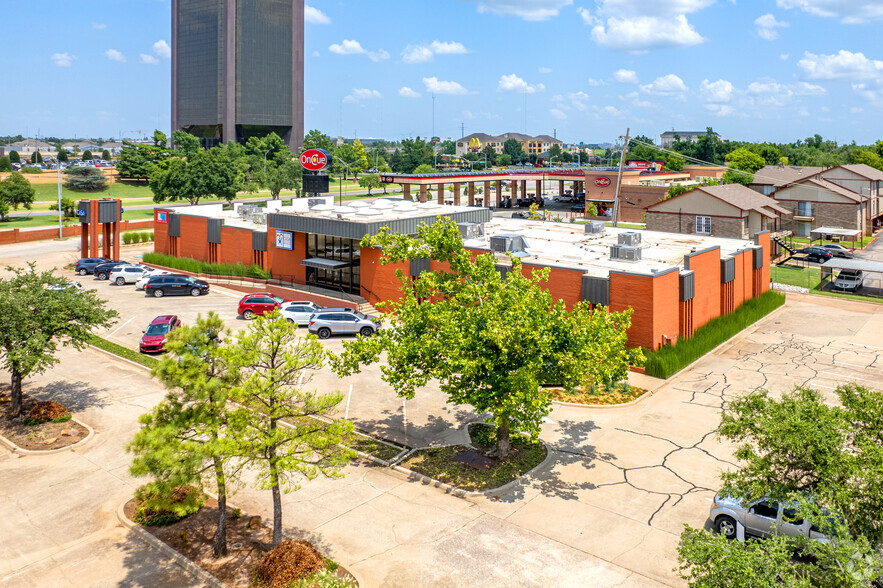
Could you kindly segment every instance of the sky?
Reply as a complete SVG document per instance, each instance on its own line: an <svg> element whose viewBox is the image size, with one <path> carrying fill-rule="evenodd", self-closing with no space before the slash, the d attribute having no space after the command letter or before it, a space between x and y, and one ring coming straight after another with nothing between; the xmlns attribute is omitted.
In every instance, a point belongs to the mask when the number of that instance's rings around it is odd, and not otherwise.
<svg viewBox="0 0 883 588"><path fill-rule="evenodd" d="M612 143L627 130L658 140L666 130L702 130L710 126L728 140L788 142L818 134L841 143L867 144L883 138L883 44L879 40L883 17L883 0L358 0L329 2L309 1L305 9L305 127L336 136L398 140L414 136L456 138L463 132L551 134L566 142ZM0 98L0 135L83 137L135 137L157 128L168 132L170 121L170 0L46 0L11 4L3 10L5 50Z"/></svg>

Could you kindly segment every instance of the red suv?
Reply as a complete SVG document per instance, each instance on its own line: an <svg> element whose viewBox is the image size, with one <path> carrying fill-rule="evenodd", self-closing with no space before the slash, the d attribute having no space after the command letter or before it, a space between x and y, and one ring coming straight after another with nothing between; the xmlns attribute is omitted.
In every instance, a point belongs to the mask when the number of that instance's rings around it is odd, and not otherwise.
<svg viewBox="0 0 883 588"><path fill-rule="evenodd" d="M275 296L271 293L267 292L261 292L248 294L241 299L238 306L238 314L249 320L259 315L270 314L276 309L280 308L285 301L281 298Z"/></svg>
<svg viewBox="0 0 883 588"><path fill-rule="evenodd" d="M140 352L145 353L163 352L167 338L167 334L178 327L182 324L179 318L175 315L163 315L155 318L150 324L142 336L139 346Z"/></svg>

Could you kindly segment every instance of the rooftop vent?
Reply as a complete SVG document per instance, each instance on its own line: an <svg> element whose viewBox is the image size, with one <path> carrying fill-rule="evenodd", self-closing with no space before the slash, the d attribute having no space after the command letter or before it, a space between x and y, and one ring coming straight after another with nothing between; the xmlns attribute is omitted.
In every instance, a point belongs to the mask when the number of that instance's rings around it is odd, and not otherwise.
<svg viewBox="0 0 883 588"><path fill-rule="evenodd" d="M515 234L504 234L506 235L490 236L490 247L493 252L505 253L510 252L514 253L518 252L522 252L529 247L528 243L523 236Z"/></svg>
<svg viewBox="0 0 883 588"><path fill-rule="evenodd" d="M594 222L589 222L584 225L586 234L599 235L605 234L606 227L604 222L598 221L592 221Z"/></svg>
<svg viewBox="0 0 883 588"><path fill-rule="evenodd" d="M464 222L457 223L457 224L463 239L478 239L484 237L484 223Z"/></svg>
<svg viewBox="0 0 883 588"><path fill-rule="evenodd" d="M614 260L632 262L636 262L642 260L641 251L642 251L640 246L635 246L619 244L610 247L610 259Z"/></svg>
<svg viewBox="0 0 883 588"><path fill-rule="evenodd" d="M637 232L631 231L626 232L618 234L618 245L639 246L641 243L641 234Z"/></svg>

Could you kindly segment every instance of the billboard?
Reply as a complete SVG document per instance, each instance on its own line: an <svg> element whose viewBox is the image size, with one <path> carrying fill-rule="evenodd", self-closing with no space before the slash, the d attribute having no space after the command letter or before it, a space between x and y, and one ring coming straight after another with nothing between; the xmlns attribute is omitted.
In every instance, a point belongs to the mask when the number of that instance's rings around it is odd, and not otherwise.
<svg viewBox="0 0 883 588"><path fill-rule="evenodd" d="M304 175L302 179L304 192L313 194L326 193L329 191L329 176L324 174L322 175Z"/></svg>
<svg viewBox="0 0 883 588"><path fill-rule="evenodd" d="M319 171L327 167L330 162L330 154L322 149L307 149L301 154L300 159L301 165L306 169L312 171Z"/></svg>
<svg viewBox="0 0 883 588"><path fill-rule="evenodd" d="M289 231L276 230L275 247L279 249L293 250L293 233Z"/></svg>
<svg viewBox="0 0 883 588"><path fill-rule="evenodd" d="M627 161L627 167L631 168L644 169L655 171L663 171L664 166L664 162L660 161Z"/></svg>

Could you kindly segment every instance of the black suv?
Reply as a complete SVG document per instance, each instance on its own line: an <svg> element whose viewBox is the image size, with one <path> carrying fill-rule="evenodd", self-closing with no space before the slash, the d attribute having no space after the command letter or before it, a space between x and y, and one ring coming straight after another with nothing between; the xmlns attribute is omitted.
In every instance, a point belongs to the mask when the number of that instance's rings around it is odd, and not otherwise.
<svg viewBox="0 0 883 588"><path fill-rule="evenodd" d="M145 286L145 292L147 296L161 297L165 295L184 295L189 294L193 296L197 296L209 293L209 283L188 276L176 275L161 275L152 277Z"/></svg>
<svg viewBox="0 0 883 588"><path fill-rule="evenodd" d="M133 265L128 262L120 261L108 261L110 262L101 263L94 267L93 272L95 276L98 280L107 280L112 271L116 268L122 266Z"/></svg>
<svg viewBox="0 0 883 588"><path fill-rule="evenodd" d="M100 264L109 262L111 260L101 257L95 258L83 258L77 261L75 267L75 272L82 276L93 273L96 266Z"/></svg>
<svg viewBox="0 0 883 588"><path fill-rule="evenodd" d="M832 252L823 247L817 246L811 246L800 249L795 253L805 254L808 261L814 262L823 263L831 259L833 256Z"/></svg>

